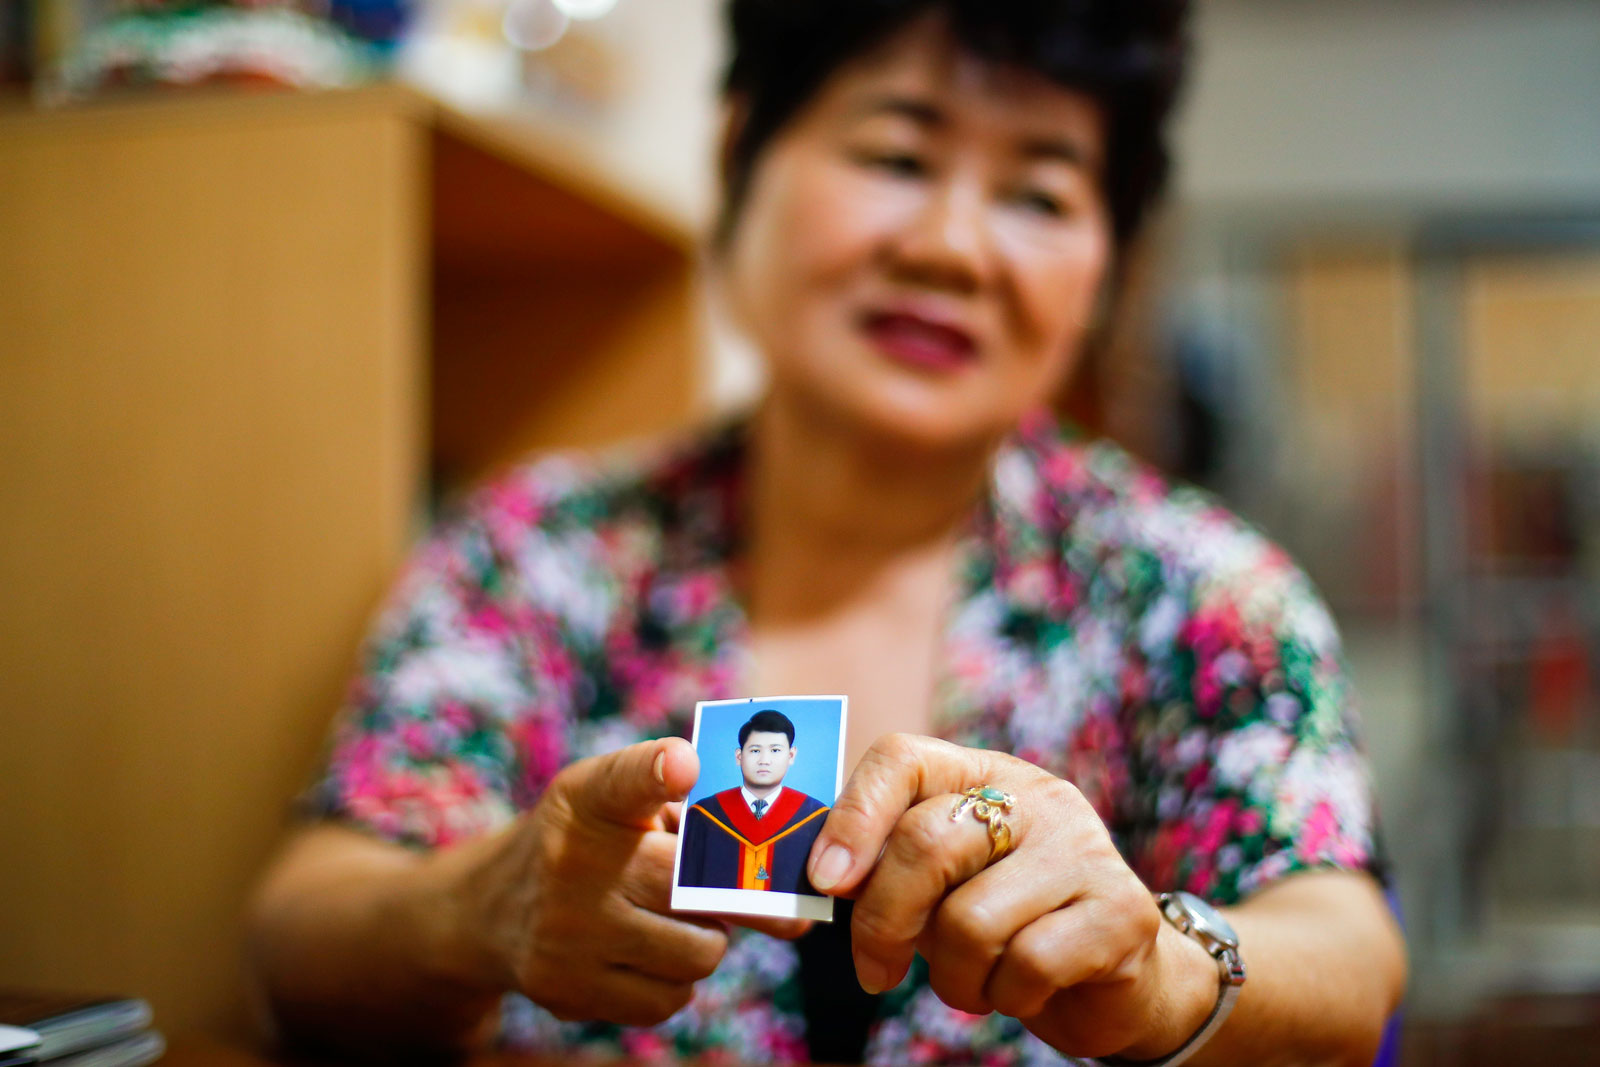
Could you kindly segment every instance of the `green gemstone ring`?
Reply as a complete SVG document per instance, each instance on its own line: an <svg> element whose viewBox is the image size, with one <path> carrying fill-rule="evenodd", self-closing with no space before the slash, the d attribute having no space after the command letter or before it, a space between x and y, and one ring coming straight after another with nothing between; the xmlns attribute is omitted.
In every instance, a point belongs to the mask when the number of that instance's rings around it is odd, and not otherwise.
<svg viewBox="0 0 1600 1067"><path fill-rule="evenodd" d="M977 819L985 824L991 841L990 855L987 862L992 863L1006 854L1014 847L1011 826L1005 817L1015 809L1016 797L986 784L966 789L960 796L952 812L952 821L958 820L965 811L970 810Z"/></svg>

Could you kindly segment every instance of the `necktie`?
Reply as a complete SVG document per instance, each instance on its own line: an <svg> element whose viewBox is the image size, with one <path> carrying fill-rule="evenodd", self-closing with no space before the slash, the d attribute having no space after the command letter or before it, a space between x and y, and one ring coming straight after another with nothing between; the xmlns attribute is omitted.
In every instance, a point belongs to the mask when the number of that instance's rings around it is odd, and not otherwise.
<svg viewBox="0 0 1600 1067"><path fill-rule="evenodd" d="M765 799L758 799L754 801L753 807L755 818L760 819L763 815L768 803Z"/></svg>

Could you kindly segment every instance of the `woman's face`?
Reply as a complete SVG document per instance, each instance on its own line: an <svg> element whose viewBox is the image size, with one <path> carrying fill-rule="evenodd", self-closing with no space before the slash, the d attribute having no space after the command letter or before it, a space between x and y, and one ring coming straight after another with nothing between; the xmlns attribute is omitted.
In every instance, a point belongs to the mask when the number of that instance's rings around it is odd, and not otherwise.
<svg viewBox="0 0 1600 1067"><path fill-rule="evenodd" d="M962 51L938 19L916 22L870 55L839 70L769 144L757 163L726 260L729 293L736 318L768 359L773 392L820 415L924 447L956 446L986 440L1010 429L1024 411L1048 399L1070 369L1093 311L1110 250L1109 223L1099 180L1105 138L1100 111L1092 100L1029 72L990 65Z"/></svg>

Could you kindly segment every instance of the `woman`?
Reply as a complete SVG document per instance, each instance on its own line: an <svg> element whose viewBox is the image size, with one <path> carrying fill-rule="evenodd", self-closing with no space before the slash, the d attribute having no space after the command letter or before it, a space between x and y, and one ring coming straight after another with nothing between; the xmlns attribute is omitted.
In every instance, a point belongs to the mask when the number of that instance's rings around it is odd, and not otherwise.
<svg viewBox="0 0 1600 1067"><path fill-rule="evenodd" d="M751 416L657 451L537 462L494 481L417 556L375 634L313 806L328 819L299 834L263 884L252 919L257 968L279 1021L294 1034L358 1046L461 1043L494 1028L530 1047L727 1054L734 1058L1057 1063L1063 1055L1190 1063L1368 1062L1403 981L1404 953L1376 883L1369 803L1327 615L1282 554L1198 493L1173 490L1110 446L1072 443L1041 412L1070 369L1165 169L1159 133L1182 66L1182 4L1126 1L734 0L718 266L734 313L769 362L771 388ZM755 933L667 908L678 808L699 770L683 734L695 699L780 692L850 693L849 780L809 857L813 884L855 902L848 928L766 923ZM1149 891L1188 890L1211 899L1237 931L1247 982L1164 915ZM959 800L979 786L999 812Z"/></svg>

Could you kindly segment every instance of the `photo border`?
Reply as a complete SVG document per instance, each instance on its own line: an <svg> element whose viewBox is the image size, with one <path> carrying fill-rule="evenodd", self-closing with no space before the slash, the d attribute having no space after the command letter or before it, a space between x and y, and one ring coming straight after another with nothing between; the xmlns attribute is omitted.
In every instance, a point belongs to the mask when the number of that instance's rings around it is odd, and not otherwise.
<svg viewBox="0 0 1600 1067"><path fill-rule="evenodd" d="M835 897L767 891L683 886L679 884L684 837L680 827L676 846L672 879L671 908L675 911L802 919L833 922ZM696 703L691 743L702 758L699 748L703 709L789 700L835 700L839 702L839 726L834 791L829 803L830 810L843 786L843 766L848 714L848 696L841 694L787 694L700 701Z"/></svg>

